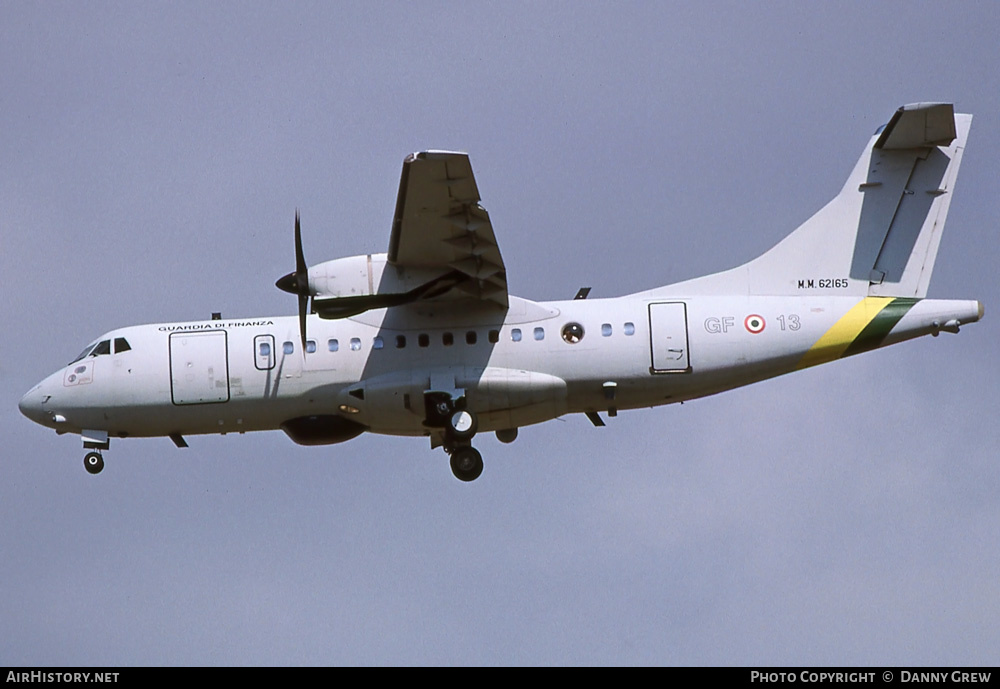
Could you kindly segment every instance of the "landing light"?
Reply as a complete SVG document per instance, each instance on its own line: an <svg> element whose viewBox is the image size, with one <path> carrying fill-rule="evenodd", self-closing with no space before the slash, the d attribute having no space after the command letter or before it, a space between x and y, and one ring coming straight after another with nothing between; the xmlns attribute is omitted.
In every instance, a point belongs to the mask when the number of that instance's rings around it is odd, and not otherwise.
<svg viewBox="0 0 1000 689"><path fill-rule="evenodd" d="M342 412L352 414L356 414L361 411L357 408L346 404L342 404L337 408Z"/></svg>

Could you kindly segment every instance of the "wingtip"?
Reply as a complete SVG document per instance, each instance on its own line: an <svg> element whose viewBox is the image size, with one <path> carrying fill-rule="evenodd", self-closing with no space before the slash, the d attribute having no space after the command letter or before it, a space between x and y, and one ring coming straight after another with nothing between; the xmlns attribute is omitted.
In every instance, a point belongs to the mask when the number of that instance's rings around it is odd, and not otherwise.
<svg viewBox="0 0 1000 689"><path fill-rule="evenodd" d="M443 158L453 156L468 156L468 153L464 151L456 151L437 149L428 149L423 151L415 152L406 157L405 161L408 162L417 159L423 160L428 159Z"/></svg>

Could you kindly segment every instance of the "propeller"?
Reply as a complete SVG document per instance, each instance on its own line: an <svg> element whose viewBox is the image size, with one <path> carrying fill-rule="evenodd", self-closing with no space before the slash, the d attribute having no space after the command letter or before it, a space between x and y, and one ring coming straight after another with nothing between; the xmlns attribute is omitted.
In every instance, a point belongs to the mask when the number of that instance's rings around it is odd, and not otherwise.
<svg viewBox="0 0 1000 689"><path fill-rule="evenodd" d="M277 280L275 284L279 289L298 296L298 312L302 349L305 353L306 339L306 320L308 301L311 295L309 287L308 268L304 256L301 239L300 219L298 210L296 210L294 235L296 262L296 268L294 272L288 274Z"/></svg>

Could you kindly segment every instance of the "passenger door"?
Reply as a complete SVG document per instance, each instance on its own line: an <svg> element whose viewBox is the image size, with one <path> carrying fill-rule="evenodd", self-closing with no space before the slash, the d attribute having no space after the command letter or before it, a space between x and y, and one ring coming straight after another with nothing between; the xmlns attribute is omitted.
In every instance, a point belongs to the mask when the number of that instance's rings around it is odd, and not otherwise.
<svg viewBox="0 0 1000 689"><path fill-rule="evenodd" d="M689 357L686 306L685 302L649 303L651 362L650 372L655 374L662 373L682 373L691 371Z"/></svg>

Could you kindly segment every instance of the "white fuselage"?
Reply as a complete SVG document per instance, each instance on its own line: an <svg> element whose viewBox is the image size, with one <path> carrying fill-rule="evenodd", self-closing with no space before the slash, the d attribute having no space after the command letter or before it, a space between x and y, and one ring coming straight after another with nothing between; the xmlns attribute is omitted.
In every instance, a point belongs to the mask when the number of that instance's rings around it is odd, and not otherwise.
<svg viewBox="0 0 1000 689"><path fill-rule="evenodd" d="M656 406L712 394L848 355L979 320L983 309L977 301L910 300L893 316L861 313L884 308L891 299L828 296L802 297L675 297L643 294L616 298L536 303L511 297L510 309L494 318L404 307L377 310L339 321L308 316L307 334L310 351L303 353L296 317L215 320L127 327L106 334L100 340L127 340L129 350L91 355L55 372L23 397L21 408L31 419L62 432L106 431L109 437L141 437L274 430L291 418L338 414L379 434L434 435L425 424L422 394L430 389L464 394L479 418L479 432L511 429L568 414ZM579 329L563 338L564 328L575 323Z"/></svg>

